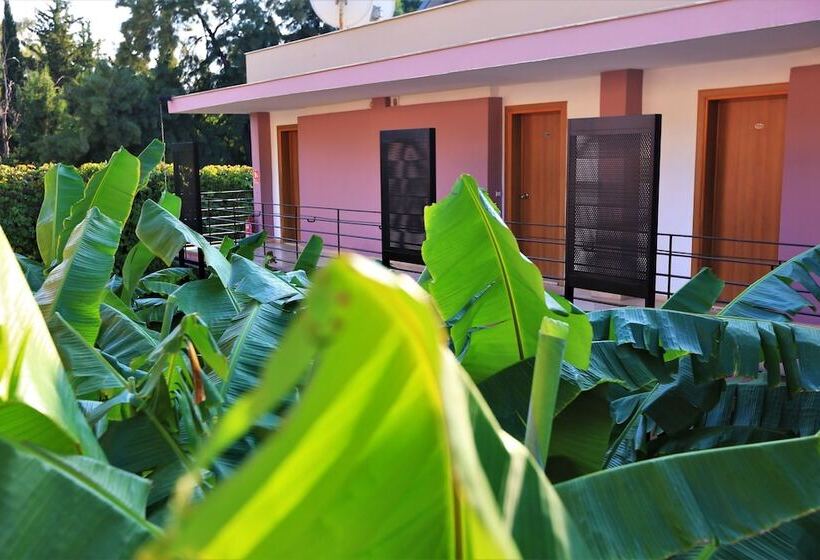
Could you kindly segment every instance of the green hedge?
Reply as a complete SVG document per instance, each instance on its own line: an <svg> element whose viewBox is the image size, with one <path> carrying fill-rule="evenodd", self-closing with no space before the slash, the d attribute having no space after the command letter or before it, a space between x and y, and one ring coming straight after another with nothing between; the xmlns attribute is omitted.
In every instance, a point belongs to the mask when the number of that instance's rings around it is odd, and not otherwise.
<svg viewBox="0 0 820 560"><path fill-rule="evenodd" d="M12 166L0 165L0 224L16 252L39 260L35 231L37 218L43 198L43 177L49 165L38 166L21 164ZM157 200L166 184L172 189L172 165L162 164L151 176L146 187L137 194L132 213L125 225L115 267L119 270L125 255L137 241L135 228L143 202L149 198ZM200 174L202 191L252 190L252 167L215 165L203 167ZM86 180L104 164L98 163L86 163L79 167L79 172Z"/></svg>

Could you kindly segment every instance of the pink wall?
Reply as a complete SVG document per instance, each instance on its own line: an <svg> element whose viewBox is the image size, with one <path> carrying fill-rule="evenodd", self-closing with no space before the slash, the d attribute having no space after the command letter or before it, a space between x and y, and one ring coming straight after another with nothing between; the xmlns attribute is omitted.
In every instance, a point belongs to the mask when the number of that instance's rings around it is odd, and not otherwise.
<svg viewBox="0 0 820 560"><path fill-rule="evenodd" d="M811 244L820 243L820 227L817 215L820 204L820 154L818 147L820 124L820 65L791 68L787 103L784 164L781 203L780 242ZM784 260L798 253L801 249L782 247L780 251L780 258Z"/></svg>
<svg viewBox="0 0 820 560"><path fill-rule="evenodd" d="M380 238L380 231L375 224L379 221L380 199L380 131L409 128L436 128L436 192L439 200L448 194L454 181L462 173L470 173L493 194L501 189L501 151L498 145L501 134L501 98L477 99L392 107L377 107L365 110L298 117L300 192L300 205L371 211L375 213L342 212L342 220L367 222L375 225L343 225L342 247L379 251L379 244L355 239L353 235ZM336 220L333 211L303 209L303 214L314 213L317 222L305 223L303 215L303 238L313 231L332 232L336 224L322 220Z"/></svg>
<svg viewBox="0 0 820 560"><path fill-rule="evenodd" d="M273 228L273 220L271 214L273 210L271 205L273 201L273 166L271 150L271 132L270 113L251 113L250 118L251 152L252 166L254 170L253 183L253 194L255 205L255 210L263 214L256 219L256 227Z"/></svg>

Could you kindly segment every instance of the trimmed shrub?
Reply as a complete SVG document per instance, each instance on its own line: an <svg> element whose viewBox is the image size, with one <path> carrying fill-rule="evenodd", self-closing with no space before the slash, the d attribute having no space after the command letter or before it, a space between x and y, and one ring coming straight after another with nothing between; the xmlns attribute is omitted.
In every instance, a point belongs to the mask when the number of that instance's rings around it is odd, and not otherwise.
<svg viewBox="0 0 820 560"><path fill-rule="evenodd" d="M16 252L40 260L36 242L36 223L43 197L43 177L50 165L33 166L27 163L12 166L0 165L0 224ZM116 261L116 270L119 270L128 251L138 241L135 231L141 207L146 199L158 200L163 188L173 189L173 167L169 164L161 164L151 175L145 188L137 193L133 210L124 228ZM201 191L219 191L252 190L253 169L247 166L213 165L203 167L200 174ZM77 168L86 182L101 167L103 163L86 163Z"/></svg>

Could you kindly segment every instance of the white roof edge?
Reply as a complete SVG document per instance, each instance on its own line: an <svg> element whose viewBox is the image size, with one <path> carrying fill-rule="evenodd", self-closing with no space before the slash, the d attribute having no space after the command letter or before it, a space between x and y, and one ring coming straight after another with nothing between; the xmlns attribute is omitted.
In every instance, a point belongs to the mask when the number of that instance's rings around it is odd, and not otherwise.
<svg viewBox="0 0 820 560"><path fill-rule="evenodd" d="M293 45L302 44L306 42L311 41L330 36L338 36L339 34L346 33L359 29L373 26L399 20L405 18L424 14L460 4L471 0L454 0L451 2L416 11L404 13L390 18L367 23L362 25L345 29L338 29L318 35L307 37L286 43L282 43L245 52L245 56ZM714 0L705 0L709 2Z"/></svg>

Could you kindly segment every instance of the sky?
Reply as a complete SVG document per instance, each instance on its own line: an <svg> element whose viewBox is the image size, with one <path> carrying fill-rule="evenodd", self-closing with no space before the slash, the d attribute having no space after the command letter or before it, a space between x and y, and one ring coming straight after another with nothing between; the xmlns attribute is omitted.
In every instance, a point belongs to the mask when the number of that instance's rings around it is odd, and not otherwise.
<svg viewBox="0 0 820 560"><path fill-rule="evenodd" d="M80 17L90 22L93 37L101 43L101 50L103 54L113 57L122 38L120 31L121 24L131 14L129 9L116 7L116 0L69 0L69 11L76 17ZM12 13L16 21L27 19L33 19L37 10L43 10L50 4L50 0L10 0Z"/></svg>

